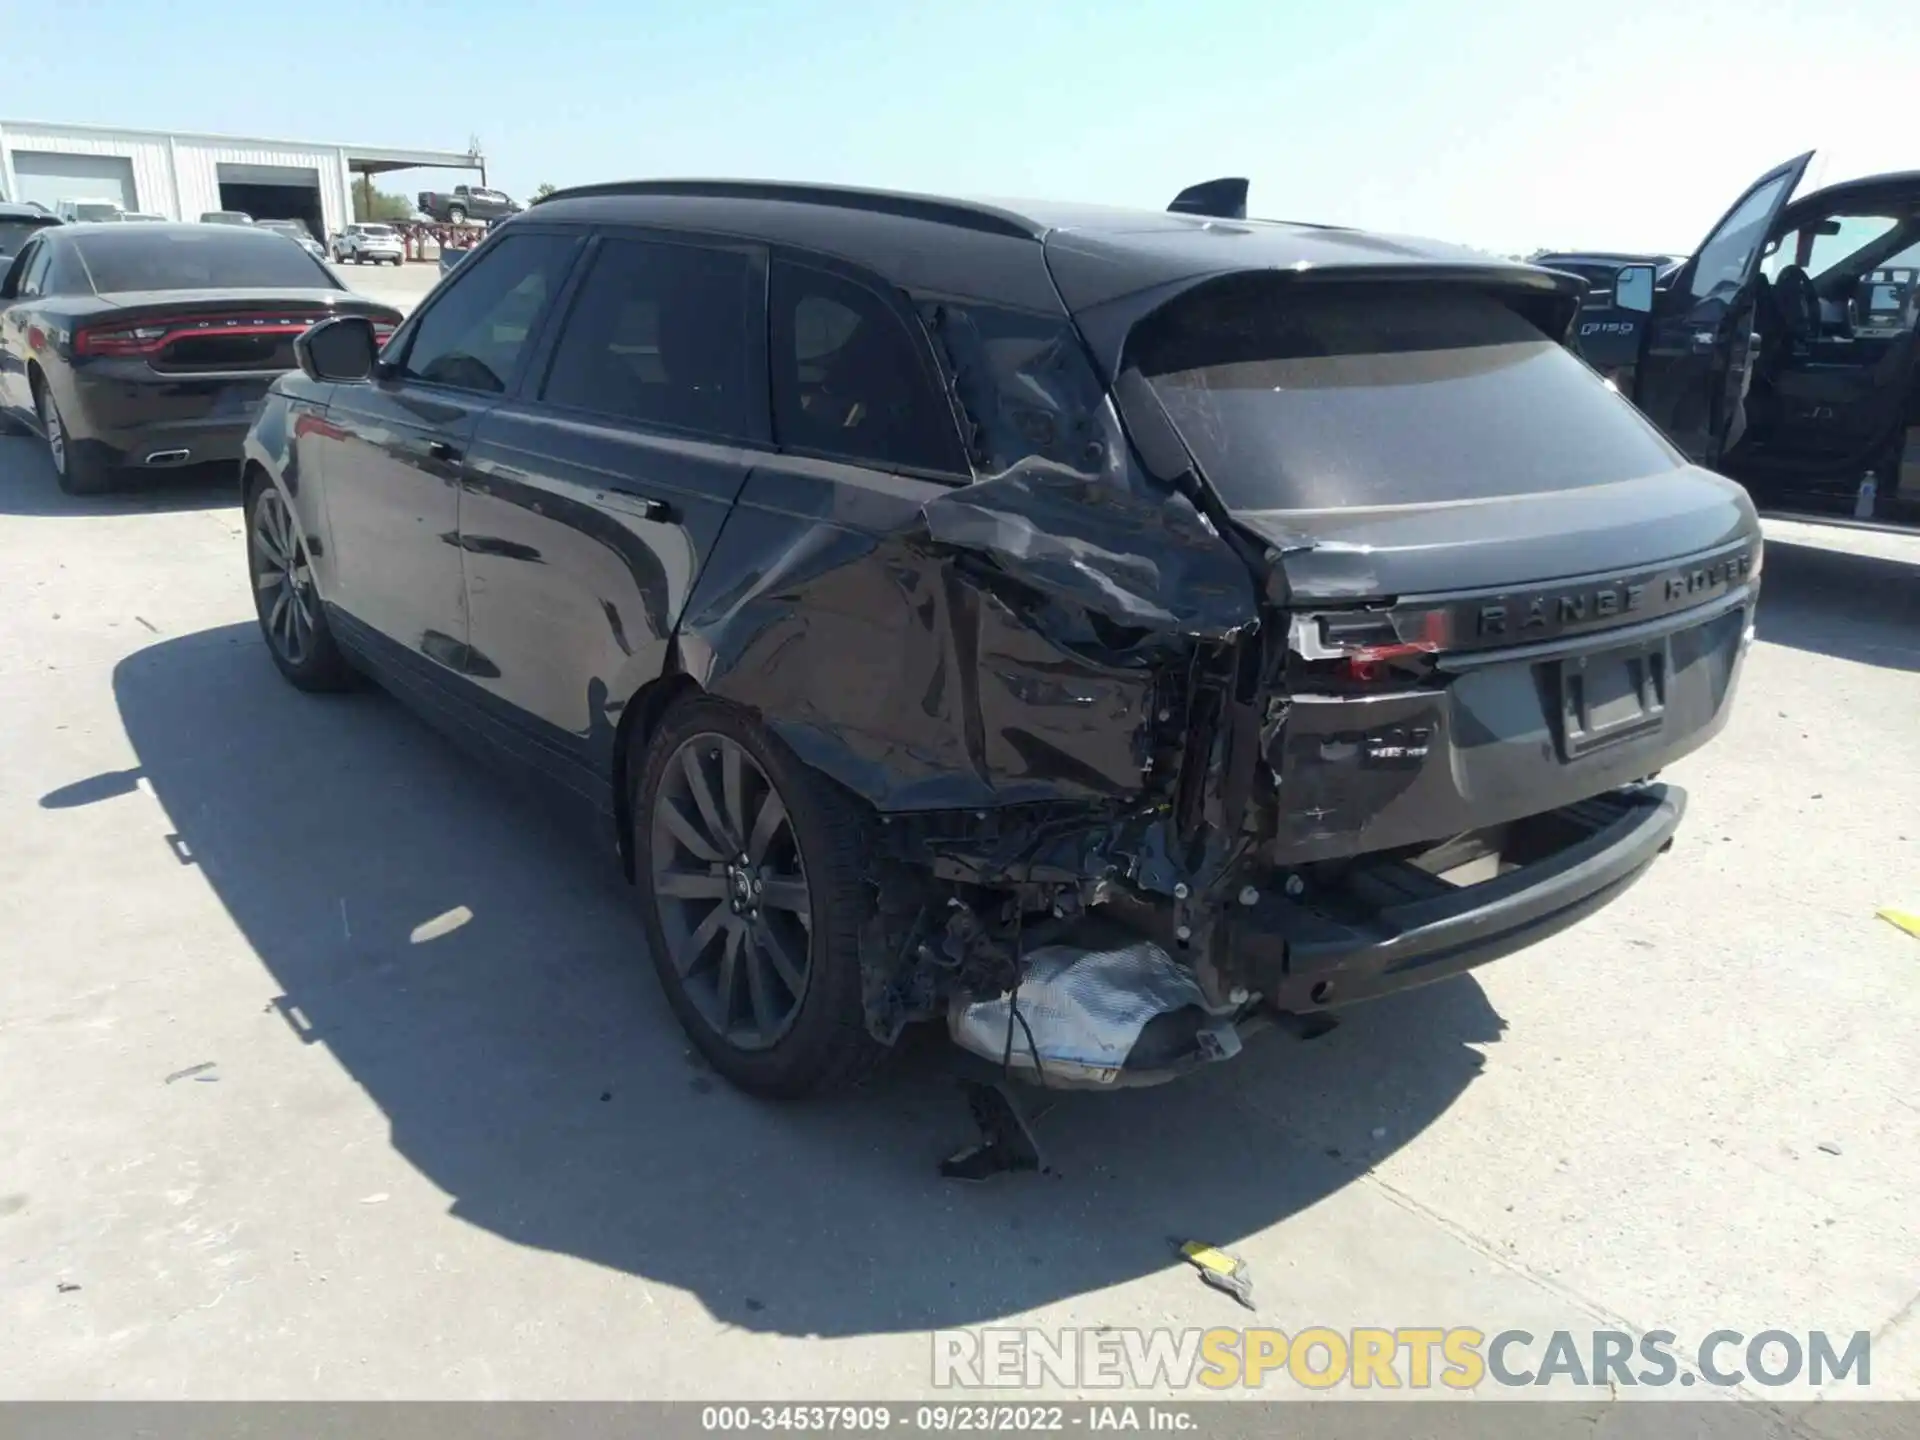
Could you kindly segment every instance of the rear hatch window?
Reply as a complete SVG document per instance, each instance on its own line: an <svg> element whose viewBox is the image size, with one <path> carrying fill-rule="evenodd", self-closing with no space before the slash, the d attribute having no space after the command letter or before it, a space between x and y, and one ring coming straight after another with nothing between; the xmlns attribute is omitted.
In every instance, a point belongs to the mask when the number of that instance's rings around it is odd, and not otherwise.
<svg viewBox="0 0 1920 1440"><path fill-rule="evenodd" d="M1250 274L1201 285L1144 319L1128 338L1125 361L1148 380L1208 482L1232 511L1311 510L1455 502L1594 486L1675 468L1681 459L1646 421L1580 361L1497 295L1468 287L1297 281Z"/></svg>

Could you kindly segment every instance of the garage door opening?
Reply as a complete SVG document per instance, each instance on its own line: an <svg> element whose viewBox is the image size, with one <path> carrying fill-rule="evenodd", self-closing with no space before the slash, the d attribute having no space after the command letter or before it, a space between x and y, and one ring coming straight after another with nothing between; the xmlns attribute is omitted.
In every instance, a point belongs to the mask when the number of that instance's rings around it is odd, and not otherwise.
<svg viewBox="0 0 1920 1440"><path fill-rule="evenodd" d="M131 160L124 157L17 150L12 154L19 202L37 202L54 212L62 200L110 202L129 212L138 208Z"/></svg>
<svg viewBox="0 0 1920 1440"><path fill-rule="evenodd" d="M256 220L296 220L304 224L314 239L324 241L326 233L318 173L310 168L225 164L216 167L221 209L244 212Z"/></svg>

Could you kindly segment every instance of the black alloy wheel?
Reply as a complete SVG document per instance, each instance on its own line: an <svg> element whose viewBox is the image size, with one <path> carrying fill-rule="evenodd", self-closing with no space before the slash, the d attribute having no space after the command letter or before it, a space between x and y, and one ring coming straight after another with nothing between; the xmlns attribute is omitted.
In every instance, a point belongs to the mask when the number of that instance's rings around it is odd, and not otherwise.
<svg viewBox="0 0 1920 1440"><path fill-rule="evenodd" d="M791 1029L807 993L812 951L812 898L795 831L783 797L755 759L732 737L703 731L681 742L671 756L653 809L651 856L652 888L668 958L695 1010L730 1046L747 1051L768 1050Z"/></svg>
<svg viewBox="0 0 1920 1440"><path fill-rule="evenodd" d="M789 1099L857 1083L891 1052L868 1033L859 937L876 901L868 864L871 810L808 766L749 712L692 691L669 706L649 735L637 737L630 767L630 843L652 961L674 1013L704 1058L730 1082L756 1095Z"/></svg>
<svg viewBox="0 0 1920 1440"><path fill-rule="evenodd" d="M335 690L347 687L353 676L333 641L323 613L304 542L280 491L262 477L256 479L247 496L247 547L249 570L261 630L277 668L297 687L310 690Z"/></svg>

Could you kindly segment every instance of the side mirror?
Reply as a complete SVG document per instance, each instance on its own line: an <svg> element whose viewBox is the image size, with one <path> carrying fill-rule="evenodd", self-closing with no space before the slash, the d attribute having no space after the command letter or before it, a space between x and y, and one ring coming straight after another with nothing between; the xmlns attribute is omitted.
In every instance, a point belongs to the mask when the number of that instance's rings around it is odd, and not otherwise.
<svg viewBox="0 0 1920 1440"><path fill-rule="evenodd" d="M363 316L340 316L323 321L311 327L295 340L295 353L301 369L308 377L317 381L343 383L367 380L374 372L379 350L372 322Z"/></svg>
<svg viewBox="0 0 1920 1440"><path fill-rule="evenodd" d="M1654 303L1656 272L1652 265L1635 264L1621 267L1616 276L1614 291L1614 304L1616 308L1637 313L1651 313Z"/></svg>

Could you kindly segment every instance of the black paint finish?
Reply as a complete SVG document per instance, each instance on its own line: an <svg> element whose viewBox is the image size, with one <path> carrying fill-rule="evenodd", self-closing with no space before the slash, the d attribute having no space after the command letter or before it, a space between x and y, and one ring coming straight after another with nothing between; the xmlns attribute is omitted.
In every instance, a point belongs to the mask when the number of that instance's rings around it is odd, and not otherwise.
<svg viewBox="0 0 1920 1440"><path fill-rule="evenodd" d="M1641 780L1724 725L1761 568L1753 510L1735 485L1688 465L1585 489L1474 502L1302 512L1230 512L1174 434L1103 368L1125 345L1124 319L1233 266L1301 261L1389 278L1494 286L1550 329L1572 302L1560 280L1427 247L1321 230L1065 210L1052 219L864 193L843 199L690 185L542 201L465 262L396 338L371 382L327 386L297 374L278 381L248 444L248 464L287 493L343 647L426 710L555 777L615 817L661 696L694 688L747 710L874 819L876 910L862 936L869 1028L884 1038L942 1005L946 986L994 983L995 925L1028 910L1058 925L1100 900L1144 912L1211 988L1225 984L1238 897L1321 861L1420 847L1578 805ZM674 243L750 250L759 277L787 260L857 269L876 295L893 286L940 373L966 476L782 451L768 411L765 350L753 357L748 434L724 437L560 408L539 397L584 272L611 237L657 241L678 227ZM407 378L404 349L436 308L484 273L506 235L577 234L569 276L551 278L500 393L477 394ZM672 348L627 316L593 402L672 379ZM1553 901L1555 916L1585 914L1645 867L1655 830L1640 826ZM1608 658L1623 645L1660 658L1663 710L1619 716ZM979 927L947 941L945 979L915 972L921 915L952 901ZM1285 969L1285 936L1272 932L1260 963Z"/></svg>
<svg viewBox="0 0 1920 1440"><path fill-rule="evenodd" d="M275 376L293 369L291 325L314 323L334 315L357 314L391 326L402 318L389 306L349 294L317 262L301 285L272 288L210 288L96 293L75 245L103 227L157 244L200 227L155 224L138 226L56 225L41 230L12 258L0 279L0 413L38 430L37 393L45 391L57 405L69 441L105 466L142 465L149 455L186 451L192 463L234 460ZM76 339L83 329L183 326L154 354L90 354ZM263 232L243 241L279 247L282 238Z"/></svg>

